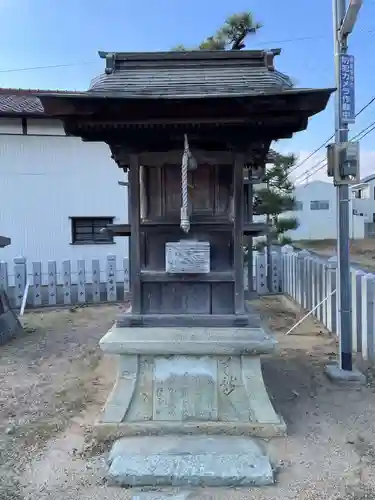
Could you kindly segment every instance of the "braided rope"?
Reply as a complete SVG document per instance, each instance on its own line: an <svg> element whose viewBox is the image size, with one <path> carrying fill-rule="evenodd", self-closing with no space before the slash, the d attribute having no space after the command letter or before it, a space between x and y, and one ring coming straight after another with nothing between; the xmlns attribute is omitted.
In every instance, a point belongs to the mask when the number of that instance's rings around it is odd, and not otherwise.
<svg viewBox="0 0 375 500"><path fill-rule="evenodd" d="M185 133L184 138L184 151L182 159L181 172L181 188L182 196L181 217L180 228L186 233L188 233L190 229L190 222L188 210L189 210L188 199L188 168L190 153L187 136Z"/></svg>

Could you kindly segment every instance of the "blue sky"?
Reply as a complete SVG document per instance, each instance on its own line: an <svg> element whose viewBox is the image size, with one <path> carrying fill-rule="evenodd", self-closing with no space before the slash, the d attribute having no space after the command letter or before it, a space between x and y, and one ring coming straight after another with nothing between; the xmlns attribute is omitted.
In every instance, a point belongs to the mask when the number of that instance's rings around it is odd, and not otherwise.
<svg viewBox="0 0 375 500"><path fill-rule="evenodd" d="M194 0L174 2L170 0L63 0L0 0L0 45L2 49L0 63L0 87L82 90L86 89L91 78L102 71L104 62L97 57L97 50L122 51L143 51L166 50L179 43L190 46L200 42L205 36L214 32L231 13L251 9L255 18L265 25L258 34L248 40L247 48L282 48L282 55L275 59L277 68L291 76L299 87L317 87L334 86L331 0L263 0L259 2L212 0ZM356 56L356 89L357 111L375 94L375 61L373 48L375 43L375 0L365 0L354 32L350 40L350 52ZM282 150L289 150L304 155L322 143L333 132L333 111L331 102L327 111L311 120L308 130L279 145ZM363 113L352 129L354 134L375 120L375 104ZM360 144L363 151L374 151L375 134L370 135ZM60 66L51 68L19 71L23 67ZM314 157L303 169L317 161Z"/></svg>

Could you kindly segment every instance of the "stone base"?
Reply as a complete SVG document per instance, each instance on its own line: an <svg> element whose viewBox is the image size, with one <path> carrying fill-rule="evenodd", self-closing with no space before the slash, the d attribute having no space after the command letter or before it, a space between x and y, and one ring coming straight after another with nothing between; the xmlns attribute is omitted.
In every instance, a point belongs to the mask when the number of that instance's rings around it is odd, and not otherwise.
<svg viewBox="0 0 375 500"><path fill-rule="evenodd" d="M326 374L329 379L335 382L343 384L348 383L353 384L358 384L362 385L366 384L366 376L356 369L354 369L351 371L342 370L338 364L333 364L331 365L327 365L325 371Z"/></svg>
<svg viewBox="0 0 375 500"><path fill-rule="evenodd" d="M206 438L170 436L169 437L131 438L125 438L116 442L113 447L109 456L109 465L108 480L112 485L127 486L215 486L266 486L274 483L274 476L270 462L259 446L253 440L246 438L222 437Z"/></svg>
<svg viewBox="0 0 375 500"><path fill-rule="evenodd" d="M4 290L0 290L0 345L3 345L13 339L25 333L16 313L10 308L8 296Z"/></svg>
<svg viewBox="0 0 375 500"><path fill-rule="evenodd" d="M139 327L144 328L148 327L152 328L163 327L169 328L190 327L216 327L227 328L260 326L260 320L259 315L250 313L236 314L195 314L158 314L134 314L130 312L126 312L117 316L116 323L117 327L135 328Z"/></svg>
<svg viewBox="0 0 375 500"><path fill-rule="evenodd" d="M99 343L105 352L119 355L119 370L117 380L100 418L101 424L117 424L119 431L126 435L198 434L243 434L270 437L285 433L285 424L275 412L264 385L259 354L270 352L274 347L275 341L260 329L176 328L114 328Z"/></svg>

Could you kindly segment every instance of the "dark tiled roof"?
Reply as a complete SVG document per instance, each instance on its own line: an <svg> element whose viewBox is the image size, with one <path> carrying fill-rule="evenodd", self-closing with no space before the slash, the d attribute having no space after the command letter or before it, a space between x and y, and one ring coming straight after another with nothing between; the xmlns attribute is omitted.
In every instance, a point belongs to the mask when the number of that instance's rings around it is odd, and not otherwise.
<svg viewBox="0 0 375 500"><path fill-rule="evenodd" d="M21 116L43 116L44 112L43 106L39 98L32 94L36 93L40 94L53 92L49 90L20 89L0 88L0 116L10 116L14 115ZM53 91L56 93L65 94L68 92L62 91Z"/></svg>
<svg viewBox="0 0 375 500"><path fill-rule="evenodd" d="M33 114L31 115L41 115L45 112L41 102L38 98L33 96L19 95L0 95L0 114L6 115L10 114L25 115Z"/></svg>
<svg viewBox="0 0 375 500"><path fill-rule="evenodd" d="M247 95L288 90L293 86L289 77L275 70L273 64L273 58L281 51L275 50L270 52L260 51L209 51L154 53L100 53L101 57L105 58L107 62L106 72L93 79L89 91L93 93L113 93L120 94L125 97L159 97L168 98L205 97Z"/></svg>

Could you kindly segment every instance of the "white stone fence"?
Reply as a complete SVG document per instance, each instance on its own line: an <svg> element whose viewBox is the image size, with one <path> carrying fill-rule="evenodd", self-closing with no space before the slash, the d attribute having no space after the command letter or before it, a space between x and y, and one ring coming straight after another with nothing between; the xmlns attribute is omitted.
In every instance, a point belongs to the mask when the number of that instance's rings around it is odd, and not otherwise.
<svg viewBox="0 0 375 500"><path fill-rule="evenodd" d="M310 253L306 250L297 251L292 247L288 245L281 248L277 255L275 264L279 267L280 279L280 291L288 295L305 310L310 311L314 309L313 315L333 333L337 335L337 319L338 315L336 295L337 271L337 257L332 257L328 259L324 259ZM375 320L375 274L368 273L356 267L351 267L352 338L353 352L361 354L364 360L375 362L375 344L374 340Z"/></svg>
<svg viewBox="0 0 375 500"><path fill-rule="evenodd" d="M55 261L41 262L30 262L24 257L14 258L13 265L9 265L5 262L0 262L0 286L6 290L12 306L20 310L26 286L28 284L26 308L37 308L47 306L57 306L121 301L129 295L129 259L116 259L116 255L108 255L104 263L97 260L89 262L84 260L72 261L67 260L59 263ZM265 254L255 252L253 271L253 285L259 294L267 294L266 280ZM274 282L275 292L279 291L278 275L280 271L276 253L273 260L275 277ZM245 282L247 285L247 272L245 268Z"/></svg>
<svg viewBox="0 0 375 500"><path fill-rule="evenodd" d="M97 260L87 262L80 260L76 262L64 261L60 265L53 261L43 264L39 262L29 262L23 257L15 258L12 267L0 261L0 284L7 292L13 307L20 309L26 285L29 284L26 307L31 308L51 306L114 302L120 301L129 296L129 259L118 259L113 255L108 255L104 264ZM313 313L330 331L336 334L337 306L335 291L336 287L337 259L333 257L327 260L318 257L305 250L297 251L292 247L287 245L272 252L270 291L267 286L267 261L265 252L254 252L253 267L253 288L260 295L271 293L284 293L288 295L305 310L315 309ZM375 361L375 274L365 272L353 267L351 273L353 348L354 352L361 353L365 360ZM245 268L245 284L248 271Z"/></svg>
<svg viewBox="0 0 375 500"><path fill-rule="evenodd" d="M29 285L26 305L27 309L31 307L37 308L47 306L71 305L80 304L122 301L129 293L129 263L128 259L117 260L115 255L108 255L105 262L101 267L99 259L88 262L81 260L74 262L67 260L58 265L55 261L49 261L43 265L41 262L27 262L26 258L22 257L15 258L13 266L9 266L4 262L0 262L0 286L6 290L12 306L18 310L21 306L26 285Z"/></svg>

